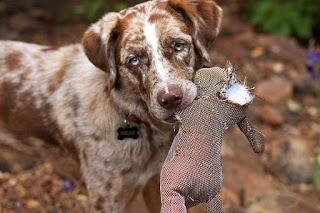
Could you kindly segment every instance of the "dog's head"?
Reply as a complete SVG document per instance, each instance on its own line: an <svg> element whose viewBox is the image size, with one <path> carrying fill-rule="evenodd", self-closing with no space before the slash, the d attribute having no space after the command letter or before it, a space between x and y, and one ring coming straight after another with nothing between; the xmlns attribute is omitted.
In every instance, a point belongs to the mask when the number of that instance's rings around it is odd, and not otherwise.
<svg viewBox="0 0 320 213"><path fill-rule="evenodd" d="M223 11L211 0L157 0L144 3L117 13L109 13L88 29L83 38L83 44L86 55L93 64L108 74L108 89L120 90L126 88L127 92L138 97L144 101L152 114L159 119L165 120L171 117L175 111L183 109L193 101L197 93L196 86L192 83L196 70L202 66L203 60L209 64L210 59L208 51L219 31Z"/></svg>

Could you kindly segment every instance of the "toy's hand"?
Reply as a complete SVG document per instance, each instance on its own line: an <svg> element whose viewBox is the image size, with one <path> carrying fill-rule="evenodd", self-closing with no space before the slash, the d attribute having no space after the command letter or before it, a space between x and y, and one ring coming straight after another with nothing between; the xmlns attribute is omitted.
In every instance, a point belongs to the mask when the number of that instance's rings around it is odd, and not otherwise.
<svg viewBox="0 0 320 213"><path fill-rule="evenodd" d="M241 131L245 134L253 149L255 153L261 153L264 151L265 145L264 147L265 136L257 129L256 129L246 118L237 123L237 124Z"/></svg>

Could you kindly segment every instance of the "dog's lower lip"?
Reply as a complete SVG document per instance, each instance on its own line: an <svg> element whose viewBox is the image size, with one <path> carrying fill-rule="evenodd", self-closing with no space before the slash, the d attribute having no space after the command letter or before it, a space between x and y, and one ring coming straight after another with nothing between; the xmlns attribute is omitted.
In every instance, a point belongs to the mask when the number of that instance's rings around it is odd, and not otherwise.
<svg viewBox="0 0 320 213"><path fill-rule="evenodd" d="M174 115L171 116L166 119L164 119L166 122L171 123L175 123L176 119Z"/></svg>

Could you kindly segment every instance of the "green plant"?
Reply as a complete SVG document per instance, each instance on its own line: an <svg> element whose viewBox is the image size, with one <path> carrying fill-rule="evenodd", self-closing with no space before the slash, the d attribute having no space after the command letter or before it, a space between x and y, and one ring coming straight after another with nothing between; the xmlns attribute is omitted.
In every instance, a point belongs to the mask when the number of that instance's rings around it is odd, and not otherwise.
<svg viewBox="0 0 320 213"><path fill-rule="evenodd" d="M320 169L319 165L320 157L320 153L316 154L314 162L312 166L313 177L313 181L316 189L320 191ZM319 151L319 146L318 148L318 153Z"/></svg>
<svg viewBox="0 0 320 213"><path fill-rule="evenodd" d="M110 4L109 1L105 0L81 0L81 3L75 6L70 9L59 18L58 22L63 22L70 18L71 16L76 15L84 16L88 21L93 22L97 21L105 12L112 10L119 11L128 7L129 6L126 2L119 1L113 4Z"/></svg>
<svg viewBox="0 0 320 213"><path fill-rule="evenodd" d="M313 178L315 186L317 190L320 190L320 179L319 168L319 164L317 160L315 160L313 164Z"/></svg>
<svg viewBox="0 0 320 213"><path fill-rule="evenodd" d="M102 12L101 12L103 5L104 4L100 1L88 0L83 0L81 5L75 6L72 10L73 13L79 15L83 15L90 21L95 21L98 19Z"/></svg>
<svg viewBox="0 0 320 213"><path fill-rule="evenodd" d="M319 27L320 23L319 13L320 9L320 5L318 0L294 0L296 1L288 0L256 0L249 4L245 9L250 22L257 26L261 30L270 33L283 36L293 36L299 39L309 39L313 36L313 32Z"/></svg>

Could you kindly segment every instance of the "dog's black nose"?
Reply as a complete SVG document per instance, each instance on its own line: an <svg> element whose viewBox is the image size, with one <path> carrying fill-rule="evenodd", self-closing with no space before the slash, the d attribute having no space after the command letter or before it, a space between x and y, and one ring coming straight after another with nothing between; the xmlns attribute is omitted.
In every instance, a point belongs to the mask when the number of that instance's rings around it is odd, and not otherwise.
<svg viewBox="0 0 320 213"><path fill-rule="evenodd" d="M157 95L157 100L160 105L164 108L168 110L170 110L174 109L180 105L182 101L183 95L181 88L178 85L170 84L159 92Z"/></svg>

